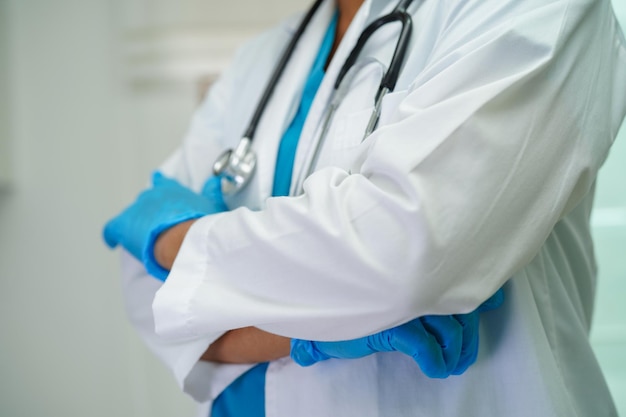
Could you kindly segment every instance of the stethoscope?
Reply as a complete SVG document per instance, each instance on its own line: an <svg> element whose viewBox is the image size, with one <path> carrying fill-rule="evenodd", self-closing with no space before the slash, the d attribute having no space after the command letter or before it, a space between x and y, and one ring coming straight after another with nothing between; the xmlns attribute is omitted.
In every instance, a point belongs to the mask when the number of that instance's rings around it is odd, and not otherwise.
<svg viewBox="0 0 626 417"><path fill-rule="evenodd" d="M309 162L309 171L314 164L335 111L338 106L342 82L353 66L369 38L380 28L389 23L400 22L402 26L390 64L379 85L375 98L375 104L365 132L364 138L368 136L376 129L381 111L383 97L388 93L394 90L402 66L404 62L411 34L412 22L411 16L406 12L413 0L400 0L399 4L390 13L375 20L366 27L339 72L333 88L331 103L322 126L322 131L312 158ZM232 195L242 190L250 180L255 170L257 159L256 154L251 148L258 124L281 76L291 57L299 40L319 7L324 0L316 0L303 19L281 57L256 108L252 118L241 140L235 148L224 151L218 158L213 166L213 173L221 178L222 193L226 196Z"/></svg>

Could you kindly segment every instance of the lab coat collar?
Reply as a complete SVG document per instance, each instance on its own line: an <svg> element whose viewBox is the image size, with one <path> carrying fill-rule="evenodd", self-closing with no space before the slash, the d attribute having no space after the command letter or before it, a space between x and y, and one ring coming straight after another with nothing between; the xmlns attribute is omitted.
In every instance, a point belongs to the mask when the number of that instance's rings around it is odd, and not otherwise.
<svg viewBox="0 0 626 417"><path fill-rule="evenodd" d="M336 9L335 0L326 0L320 7L313 17L298 43L276 88L259 124L254 142L259 161L264 161L257 166L257 173L252 180L259 183L249 185L256 186L257 199L262 200L271 195L278 145L289 123L297 111L305 81L308 75L320 45ZM294 23L296 28L300 23L300 19ZM282 119L277 120L277 115L283 115Z"/></svg>
<svg viewBox="0 0 626 417"><path fill-rule="evenodd" d="M378 17L378 12L388 7L394 8L394 4L384 0L365 0L354 17L326 70L326 74L319 88L308 114L301 133L296 153L290 195L296 195L306 174L307 161L311 158L317 141L318 131L330 98L332 89L339 72L350 52L356 44L360 35L368 23ZM334 10L336 4L334 0L328 0L325 5L332 4Z"/></svg>
<svg viewBox="0 0 626 417"><path fill-rule="evenodd" d="M255 140L255 143L264 143L256 149L258 160L265 162L257 166L258 173L254 177L252 186L256 188L255 193L260 201L271 195L278 146L285 130L297 110L300 101L303 86L327 28L336 10L336 0L325 0L312 19L296 48L268 106L265 113L275 117L262 119L258 126L257 137L264 140ZM327 70L325 81L320 88L320 97L316 99L318 109L311 108L309 114L314 120L320 117L329 92L329 80L334 80L350 52L356 43L364 28L381 14L390 12L395 6L395 2L384 0L365 0L352 21ZM311 129L305 125L299 144L294 168L298 166L307 150L306 137L312 134ZM294 33L300 22L299 19L291 24ZM285 115L281 121L276 120L275 115ZM297 175L297 167L294 173L294 183Z"/></svg>

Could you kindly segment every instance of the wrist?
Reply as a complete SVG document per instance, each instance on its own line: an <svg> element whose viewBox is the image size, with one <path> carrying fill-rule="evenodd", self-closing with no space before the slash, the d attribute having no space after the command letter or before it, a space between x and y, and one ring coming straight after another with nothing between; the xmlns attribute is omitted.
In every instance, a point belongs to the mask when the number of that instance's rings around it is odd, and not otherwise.
<svg viewBox="0 0 626 417"><path fill-rule="evenodd" d="M190 228L197 219L192 219L177 224L165 230L159 234L155 240L153 251L153 257L157 264L166 270L171 270L172 266L187 233Z"/></svg>
<svg viewBox="0 0 626 417"><path fill-rule="evenodd" d="M225 363L260 363L278 359L289 355L289 340L288 338L268 333L257 328L251 327L246 327L229 331L212 343L200 359L212 362Z"/></svg>

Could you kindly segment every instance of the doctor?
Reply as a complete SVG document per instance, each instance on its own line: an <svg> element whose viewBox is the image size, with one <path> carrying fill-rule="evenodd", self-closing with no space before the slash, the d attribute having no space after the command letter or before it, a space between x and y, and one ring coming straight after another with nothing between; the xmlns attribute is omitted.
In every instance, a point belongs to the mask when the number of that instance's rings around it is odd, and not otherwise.
<svg viewBox="0 0 626 417"><path fill-rule="evenodd" d="M261 370L265 388L259 401L266 416L565 416L616 416L616 411L588 340L593 304L595 269L589 226L594 181L626 112L626 47L608 0L524 0L414 1L408 9L414 28L395 90L384 97L376 129L363 140L380 83L398 37L399 25L386 25L367 43L346 80L348 86L331 120L326 118L333 83L366 24L396 7L395 1L324 1L303 34L262 116L252 145L257 155L256 173L240 193L220 199L222 182L211 178L211 164L224 149L236 147L282 50L299 22L290 21L250 42L238 55L232 67L213 88L195 116L181 148L162 166L153 186L104 228L109 245L121 244L142 263L124 254L125 293L130 317L150 347L169 365L186 391L219 414L227 392L249 392L246 375ZM400 346L385 346L384 340L403 340L405 326L435 315L476 318L477 309L505 284L506 302L497 310L481 315L478 359L462 376L431 380L419 356L411 358ZM303 367L287 356L290 341L303 356L294 359L314 366ZM300 117L302 125L293 141L287 133ZM355 339L358 345L307 342ZM449 335L438 326L432 327L433 336ZM297 148L291 166L286 148ZM271 360L265 368L249 364ZM168 279L162 284L146 273ZM447 344L435 337L442 351Z"/></svg>

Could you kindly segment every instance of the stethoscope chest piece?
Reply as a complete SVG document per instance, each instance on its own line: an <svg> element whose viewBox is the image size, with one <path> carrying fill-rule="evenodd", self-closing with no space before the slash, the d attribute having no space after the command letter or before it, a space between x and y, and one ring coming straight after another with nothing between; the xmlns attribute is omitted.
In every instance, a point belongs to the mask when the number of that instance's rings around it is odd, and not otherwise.
<svg viewBox="0 0 626 417"><path fill-rule="evenodd" d="M243 138L235 149L229 149L223 152L214 163L213 168L213 173L221 178L222 193L225 195L231 195L243 189L252 177L255 169L257 160L256 155L251 149L251 141L247 138Z"/></svg>

